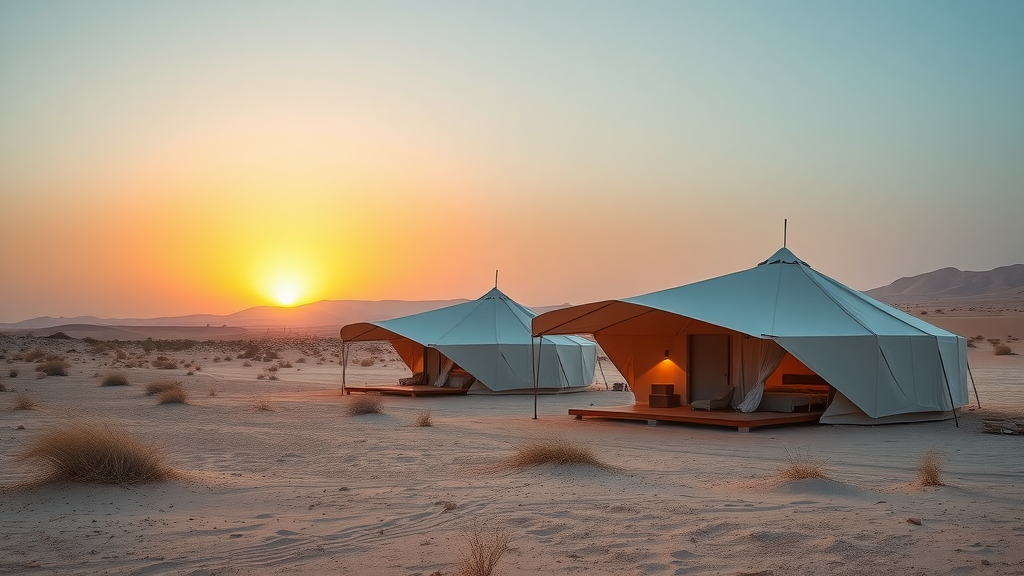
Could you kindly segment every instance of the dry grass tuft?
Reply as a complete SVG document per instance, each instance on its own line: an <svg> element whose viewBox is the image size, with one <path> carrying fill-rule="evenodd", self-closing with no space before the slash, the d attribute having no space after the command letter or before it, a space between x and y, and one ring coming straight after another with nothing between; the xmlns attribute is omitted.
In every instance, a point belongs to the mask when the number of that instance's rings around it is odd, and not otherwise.
<svg viewBox="0 0 1024 576"><path fill-rule="evenodd" d="M19 369L15 367L16 368L10 368L9 373L10 378L16 378L19 374Z"/></svg>
<svg viewBox="0 0 1024 576"><path fill-rule="evenodd" d="M185 404L188 400L188 395L184 388L181 385L169 388L159 393L157 400L158 405L169 404Z"/></svg>
<svg viewBox="0 0 1024 576"><path fill-rule="evenodd" d="M347 406L347 412L350 416L354 416L372 414L379 414L383 413L383 404L379 395L359 395L351 398Z"/></svg>
<svg viewBox="0 0 1024 576"><path fill-rule="evenodd" d="M28 410L33 409L39 405L36 402L24 392L22 392L17 394L13 408L15 410Z"/></svg>
<svg viewBox="0 0 1024 576"><path fill-rule="evenodd" d="M216 396L217 394L217 387L214 385L210 385L208 389L208 396Z"/></svg>
<svg viewBox="0 0 1024 576"><path fill-rule="evenodd" d="M69 367L68 363L62 360L57 359L53 360L49 360L37 365L35 369L36 371L49 376L67 376Z"/></svg>
<svg viewBox="0 0 1024 576"><path fill-rule="evenodd" d="M944 486L941 476L943 465L943 452L933 449L925 453L918 466L918 473L919 481L922 486Z"/></svg>
<svg viewBox="0 0 1024 576"><path fill-rule="evenodd" d="M794 481L810 479L830 479L827 470L829 462L827 459L817 458L812 457L801 451L793 451L787 450L786 456L787 466L780 471L780 477L787 481Z"/></svg>
<svg viewBox="0 0 1024 576"><path fill-rule="evenodd" d="M45 357L47 353L42 350L37 348L31 351L23 353L19 355L22 360L28 362L34 362Z"/></svg>
<svg viewBox="0 0 1024 576"><path fill-rule="evenodd" d="M499 467L518 469L549 464L556 465L588 465L609 470L616 468L604 462L595 454L590 446L582 442L565 438L555 437L531 440L515 447L517 452Z"/></svg>
<svg viewBox="0 0 1024 576"><path fill-rule="evenodd" d="M104 377L100 384L101 387L114 386L127 386L129 383L127 376L124 372L116 371L108 374Z"/></svg>
<svg viewBox="0 0 1024 576"><path fill-rule="evenodd" d="M433 427L432 415L430 410L425 410L418 413L415 420L415 425L419 427Z"/></svg>
<svg viewBox="0 0 1024 576"><path fill-rule="evenodd" d="M126 485L131 485L166 479L174 473L166 464L156 446L142 443L126 432L103 424L88 422L75 422L50 430L37 437L19 457L21 461L34 462L47 471L49 481L66 481Z"/></svg>
<svg viewBox="0 0 1024 576"><path fill-rule="evenodd" d="M487 528L475 522L462 532L463 538L469 546L469 551L460 560L456 575L461 576L490 576L495 569L501 557L507 552L511 539L511 533L504 527Z"/></svg>
<svg viewBox="0 0 1024 576"><path fill-rule="evenodd" d="M145 390L147 395L159 394L165 391L175 388L181 388L183 384L179 381L168 379L163 379L147 384Z"/></svg>
<svg viewBox="0 0 1024 576"><path fill-rule="evenodd" d="M267 398L260 396L256 396L253 409L256 411L270 411L272 412L276 410Z"/></svg>
<svg viewBox="0 0 1024 576"><path fill-rule="evenodd" d="M998 344L994 346L993 351L994 355L1010 355L1013 353L1011 347L1005 344Z"/></svg>

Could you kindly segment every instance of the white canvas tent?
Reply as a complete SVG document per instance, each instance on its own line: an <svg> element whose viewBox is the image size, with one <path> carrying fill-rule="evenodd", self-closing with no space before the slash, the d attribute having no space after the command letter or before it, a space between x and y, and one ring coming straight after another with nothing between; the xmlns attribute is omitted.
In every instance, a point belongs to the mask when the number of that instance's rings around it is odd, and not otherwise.
<svg viewBox="0 0 1024 576"><path fill-rule="evenodd" d="M425 372L431 384L448 358L475 378L483 390L474 386L473 391L500 393L534 393L534 383L531 365L536 361L541 369L537 386L541 393L569 392L584 389L592 383L596 364L596 346L588 340L575 336L548 336L533 350L530 323L536 313L512 300L495 287L477 300L422 313L379 322L357 323L344 326L340 332L343 343L358 341L389 341L413 373Z"/></svg>
<svg viewBox="0 0 1024 576"><path fill-rule="evenodd" d="M737 407L745 399L757 409L757 392L785 361L823 379L831 388L828 408L820 420L824 423L880 423L940 419L954 416L953 410L968 403L966 349L965 339L890 307L815 271L785 247L754 268L688 285L621 300L609 300L552 311L534 318L533 334L592 334L633 388L639 404L653 382L675 383L690 401L696 401L694 367L700 359L694 348L695 338L712 335L728 341L726 376L734 391L730 404Z"/></svg>

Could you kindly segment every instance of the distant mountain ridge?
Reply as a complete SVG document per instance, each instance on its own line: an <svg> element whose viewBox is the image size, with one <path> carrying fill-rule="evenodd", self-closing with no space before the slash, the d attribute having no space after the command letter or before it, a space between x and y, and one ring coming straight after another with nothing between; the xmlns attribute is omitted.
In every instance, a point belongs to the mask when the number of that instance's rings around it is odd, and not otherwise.
<svg viewBox="0 0 1024 576"><path fill-rule="evenodd" d="M93 316L82 316L69 318L45 316L8 324L0 324L0 330L38 330L70 325L89 325L131 327L177 326L182 327L216 327L227 326L254 329L287 327L291 328L338 327L352 322L382 320L426 311L468 301L464 299L451 300L404 301L400 300L367 301L361 300L326 300L293 307L258 306L227 315L202 314L144 319L132 318L101 318Z"/></svg>
<svg viewBox="0 0 1024 576"><path fill-rule="evenodd" d="M901 278L888 285L865 291L871 297L890 303L934 302L947 301L1005 302L1024 300L1024 264L1016 264L985 271L964 271L949 267L914 276Z"/></svg>

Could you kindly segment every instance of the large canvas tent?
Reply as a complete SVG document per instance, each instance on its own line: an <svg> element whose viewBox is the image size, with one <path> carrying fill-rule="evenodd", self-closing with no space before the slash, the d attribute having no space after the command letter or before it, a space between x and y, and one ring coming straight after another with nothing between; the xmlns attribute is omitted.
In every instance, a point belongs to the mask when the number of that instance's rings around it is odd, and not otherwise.
<svg viewBox="0 0 1024 576"><path fill-rule="evenodd" d="M584 389L592 383L596 364L596 344L576 336L548 336L541 341L531 337L530 324L536 313L512 300L495 287L477 300L422 313L384 321L348 324L340 330L343 343L358 341L389 341L412 372L425 374L425 383L435 385L449 360L476 379L473 391L500 393L534 393L534 380L532 366L539 366L538 391L542 393L568 392Z"/></svg>
<svg viewBox="0 0 1024 576"><path fill-rule="evenodd" d="M952 418L955 409L968 403L966 340L872 299L814 270L785 247L754 268L696 283L626 299L597 302L547 312L533 319L533 334L591 334L634 389L638 404L645 402L653 383L673 383L686 403L710 399L724 392L730 405L754 410L763 400L756 396L767 387L784 388L782 377L790 373L798 383L819 382L827 392L828 407L819 421L826 423L883 423Z"/></svg>

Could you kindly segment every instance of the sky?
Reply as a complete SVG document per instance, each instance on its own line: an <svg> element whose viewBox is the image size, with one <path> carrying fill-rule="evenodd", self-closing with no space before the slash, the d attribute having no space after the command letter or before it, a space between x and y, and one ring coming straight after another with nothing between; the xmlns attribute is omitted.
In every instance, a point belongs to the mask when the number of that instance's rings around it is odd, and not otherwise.
<svg viewBox="0 0 1024 576"><path fill-rule="evenodd" d="M783 244L783 220L788 220L788 247L816 269L854 288L868 289L945 266L981 271L1024 261L1024 2L1012 1L509 1L108 1L0 0L0 323L42 316L158 317L195 313L230 313L253 306L346 300L478 298L495 283L516 301L535 306L629 297L746 269L768 257Z"/></svg>

